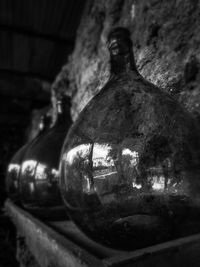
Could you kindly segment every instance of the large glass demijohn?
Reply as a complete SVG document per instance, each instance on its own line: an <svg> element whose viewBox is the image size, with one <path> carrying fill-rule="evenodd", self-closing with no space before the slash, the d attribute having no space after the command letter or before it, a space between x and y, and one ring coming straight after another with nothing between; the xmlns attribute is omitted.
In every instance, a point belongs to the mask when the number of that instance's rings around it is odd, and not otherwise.
<svg viewBox="0 0 200 267"><path fill-rule="evenodd" d="M51 128L43 135L39 138L30 146L25 155L23 161L20 176L20 195L23 206L30 211L34 212L38 212L43 211L48 213L48 208L54 208L62 206L62 202L58 185L58 169L61 150L63 143L64 139L71 124L70 107L70 99L67 97L60 97L57 102L57 119L54 126ZM42 216L46 216L44 213Z"/></svg>
<svg viewBox="0 0 200 267"><path fill-rule="evenodd" d="M143 78L137 71L132 50L132 44L129 31L123 28L116 28L108 35L108 47L110 54L111 71L109 80L99 93L89 102L71 128L66 138L63 148L60 166L60 186L62 194L68 213L74 221L88 236L105 245L120 249L129 250L150 245L167 240L192 233L200 230L200 152L199 135L193 117L170 96Z"/></svg>
<svg viewBox="0 0 200 267"><path fill-rule="evenodd" d="M45 132L49 127L50 122L49 117L42 115L40 119L39 128L39 132L37 136L32 140L21 147L15 154L12 158L9 164L8 164L6 176L6 190L9 198L13 201L18 203L20 202L19 185L19 178L21 167L22 162L25 154L30 145L40 136L45 133Z"/></svg>

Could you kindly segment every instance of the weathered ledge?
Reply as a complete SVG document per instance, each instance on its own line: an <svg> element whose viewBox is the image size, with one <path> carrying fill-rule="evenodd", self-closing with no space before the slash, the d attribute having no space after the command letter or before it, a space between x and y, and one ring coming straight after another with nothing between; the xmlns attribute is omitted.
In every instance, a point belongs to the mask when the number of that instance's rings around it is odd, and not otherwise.
<svg viewBox="0 0 200 267"><path fill-rule="evenodd" d="M130 252L119 251L106 248L90 240L82 233L78 229L71 221L48 222L43 222L34 217L30 214L8 200L5 205L8 214L17 228L18 236L25 240L26 245L33 256L38 265L42 267L80 267L115 266L127 267L134 266L155 266L166 266L175 267L179 266L183 267L196 266L200 266L200 234L193 235L142 249L137 250Z"/></svg>

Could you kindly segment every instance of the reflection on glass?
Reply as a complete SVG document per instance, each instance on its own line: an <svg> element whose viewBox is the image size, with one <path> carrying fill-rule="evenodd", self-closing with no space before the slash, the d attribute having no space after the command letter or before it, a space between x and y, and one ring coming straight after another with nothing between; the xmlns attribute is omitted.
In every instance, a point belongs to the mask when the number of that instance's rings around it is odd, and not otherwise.
<svg viewBox="0 0 200 267"><path fill-rule="evenodd" d="M15 163L10 163L8 166L7 171L7 175L6 182L7 192L10 198L16 201L18 200L18 180L20 169L20 165Z"/></svg>
<svg viewBox="0 0 200 267"><path fill-rule="evenodd" d="M55 205L61 205L61 201L58 188L58 171L56 168L52 168L48 164L41 161L31 159L23 162L22 167L20 179L20 185L21 193L23 197L23 205L27 208L35 207L38 205L44 206Z"/></svg>
<svg viewBox="0 0 200 267"><path fill-rule="evenodd" d="M160 176L160 177L159 177L156 176L152 177L152 189L157 190L164 190L165 186L165 180L164 176Z"/></svg>
<svg viewBox="0 0 200 267"><path fill-rule="evenodd" d="M189 195L187 182L183 179L179 180L178 178L180 174L176 172L176 178L170 157L160 162L154 162L154 166L148 166L144 171L142 167L142 156L137 149L124 147L120 144L101 144L96 142L82 144L75 147L63 154L61 164L61 177L65 181L61 180L63 194L67 201L66 206L77 216L73 217L78 220L85 217L89 219L91 214L93 214L92 220L95 220L95 233L103 231L109 226L110 234L121 229L123 223L128 224L135 223L136 218L148 220L150 225L155 220L158 227L164 230L166 226L163 222L162 216L168 216L175 213L183 205L185 205L184 209L189 206L188 197ZM89 229L89 235L95 238ZM86 227L84 223L82 227ZM150 226L150 230L154 231Z"/></svg>
<svg viewBox="0 0 200 267"><path fill-rule="evenodd" d="M47 179L47 168L44 164L38 163L37 168L36 166L35 179L38 180L43 180Z"/></svg>
<svg viewBox="0 0 200 267"><path fill-rule="evenodd" d="M112 194L111 200L118 197L120 189L124 190L123 185L126 185L127 190L126 198L129 197L137 191L140 192L144 191L153 192L170 191L177 192L174 189L179 183L171 184L176 178L169 176L172 175L170 167L167 169L161 165L150 167L145 170L145 177L140 168L140 159L139 154L137 151L126 148L121 149L121 146L93 143L95 144L91 144L82 144L72 149L63 155L63 159L68 167L66 169L66 176L77 175L82 178L79 181L79 190L82 190L87 193L97 192L102 202L106 195ZM77 181L73 184L69 179L66 180L67 186L73 187L75 185L74 190L77 186ZM69 173L71 165L73 169L71 174ZM171 166L170 160L168 159L169 166ZM117 194L112 193L117 189ZM183 183L182 179L179 184Z"/></svg>
<svg viewBox="0 0 200 267"><path fill-rule="evenodd" d="M33 182L30 182L29 185L30 189L30 193L33 194L35 190L35 186Z"/></svg>
<svg viewBox="0 0 200 267"><path fill-rule="evenodd" d="M28 145L24 145L23 147L19 149L15 155L14 155L9 164L7 169L6 180L6 190L9 198L16 202L20 203L19 188L19 178L21 166L22 159L24 155Z"/></svg>
<svg viewBox="0 0 200 267"><path fill-rule="evenodd" d="M10 163L8 166L8 171L10 172L14 172L18 173L20 168L20 165L18 164L14 164Z"/></svg>
<svg viewBox="0 0 200 267"><path fill-rule="evenodd" d="M140 189L142 188L142 185L140 184L136 184L135 182L131 183L133 184L133 188Z"/></svg>
<svg viewBox="0 0 200 267"><path fill-rule="evenodd" d="M22 175L28 175L33 177L35 173L35 169L37 164L37 161L35 160L27 160L25 161L24 161L22 165L22 169L21 171Z"/></svg>
<svg viewBox="0 0 200 267"><path fill-rule="evenodd" d="M133 153L130 149L126 148L127 149L123 149L122 154L122 155L127 156L131 157L130 158L130 165L132 166L136 166L138 163L138 157L139 159L138 153L137 151L133 151Z"/></svg>
<svg viewBox="0 0 200 267"><path fill-rule="evenodd" d="M64 157L65 157L69 165L73 164L74 160L74 158L79 157L86 158L90 150L91 146L90 144L83 144L79 146L75 148L74 148L67 153Z"/></svg>

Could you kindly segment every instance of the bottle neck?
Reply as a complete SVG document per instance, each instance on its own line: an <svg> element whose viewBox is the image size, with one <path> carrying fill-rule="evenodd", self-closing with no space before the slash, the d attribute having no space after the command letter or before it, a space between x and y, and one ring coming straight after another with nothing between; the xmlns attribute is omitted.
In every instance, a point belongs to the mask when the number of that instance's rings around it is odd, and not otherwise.
<svg viewBox="0 0 200 267"><path fill-rule="evenodd" d="M39 131L38 135L40 135L44 133L44 131L45 133L47 129L48 130L50 126L50 118L48 117L44 117L46 118L41 119L39 126Z"/></svg>
<svg viewBox="0 0 200 267"><path fill-rule="evenodd" d="M57 103L57 117L55 125L56 123L56 125L64 123L66 124L69 120L71 121L70 111L69 107L68 110L66 106L61 103Z"/></svg>
<svg viewBox="0 0 200 267"><path fill-rule="evenodd" d="M56 124L64 121L65 114L63 105L61 104L63 103L57 103L57 117Z"/></svg>
<svg viewBox="0 0 200 267"><path fill-rule="evenodd" d="M137 74L139 74L138 73L135 62L133 52L130 50L127 54L119 55L111 55L110 64L111 62L111 76L114 75L118 75L123 73L134 72Z"/></svg>

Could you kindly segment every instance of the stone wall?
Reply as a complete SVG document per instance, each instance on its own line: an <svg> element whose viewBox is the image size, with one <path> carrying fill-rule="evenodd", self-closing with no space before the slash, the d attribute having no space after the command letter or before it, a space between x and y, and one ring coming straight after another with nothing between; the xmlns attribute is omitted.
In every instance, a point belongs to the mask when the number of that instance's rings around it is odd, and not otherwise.
<svg viewBox="0 0 200 267"><path fill-rule="evenodd" d="M107 80L109 76L109 57L106 45L106 37L111 28L117 26L123 26L128 28L131 32L134 48L136 62L139 72L146 78L158 86L163 90L172 94L192 112L198 117L200 116L200 25L200 1L196 0L106 0L88 0L82 20L78 30L75 48L67 63L62 69L52 86L53 96L63 91L68 95L72 96L72 116L74 121L77 118L78 114L92 97L96 93L100 90Z"/></svg>

